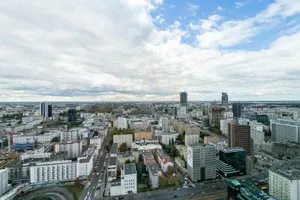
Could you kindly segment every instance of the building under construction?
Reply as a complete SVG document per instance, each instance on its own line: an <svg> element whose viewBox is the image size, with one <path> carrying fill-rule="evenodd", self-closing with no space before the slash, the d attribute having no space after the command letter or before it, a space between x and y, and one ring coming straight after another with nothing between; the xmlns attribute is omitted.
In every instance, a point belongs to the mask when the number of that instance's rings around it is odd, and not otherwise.
<svg viewBox="0 0 300 200"><path fill-rule="evenodd" d="M226 115L226 108L222 106L218 105L215 104L214 106L209 109L209 122L210 126L220 126L220 120L225 119Z"/></svg>

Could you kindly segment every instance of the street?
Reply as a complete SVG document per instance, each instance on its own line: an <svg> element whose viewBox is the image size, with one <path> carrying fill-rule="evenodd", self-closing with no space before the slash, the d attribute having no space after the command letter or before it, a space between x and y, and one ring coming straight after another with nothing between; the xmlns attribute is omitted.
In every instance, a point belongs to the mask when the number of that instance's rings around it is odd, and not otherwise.
<svg viewBox="0 0 300 200"><path fill-rule="evenodd" d="M94 164L94 169L96 166L96 171L93 170L90 175L88 179L87 184L81 195L81 200L96 199L97 197L95 196L98 186L99 183L100 185L100 190L98 193L99 197L102 197L105 189L106 177L107 169L106 165L103 174L102 171L105 163L107 164L108 162L106 158L107 153L105 148L108 144L110 140L110 137L111 129L108 129L108 132L101 148L99 155L96 160ZM97 173L99 173L98 177Z"/></svg>

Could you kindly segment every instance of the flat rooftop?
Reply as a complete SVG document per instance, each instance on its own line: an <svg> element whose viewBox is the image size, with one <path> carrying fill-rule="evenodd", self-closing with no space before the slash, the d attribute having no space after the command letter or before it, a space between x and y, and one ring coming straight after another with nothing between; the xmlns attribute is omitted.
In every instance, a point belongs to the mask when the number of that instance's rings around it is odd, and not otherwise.
<svg viewBox="0 0 300 200"><path fill-rule="evenodd" d="M246 150L241 147L224 147L219 150L222 151L226 153L239 152L244 151Z"/></svg>
<svg viewBox="0 0 300 200"><path fill-rule="evenodd" d="M124 172L126 175L129 174L137 174L136 167L134 163L129 163L131 164L124 164Z"/></svg>
<svg viewBox="0 0 300 200"><path fill-rule="evenodd" d="M300 171L299 169L295 169L279 168L281 169L271 170L271 171L283 176L286 178L288 178L290 180L300 180Z"/></svg>

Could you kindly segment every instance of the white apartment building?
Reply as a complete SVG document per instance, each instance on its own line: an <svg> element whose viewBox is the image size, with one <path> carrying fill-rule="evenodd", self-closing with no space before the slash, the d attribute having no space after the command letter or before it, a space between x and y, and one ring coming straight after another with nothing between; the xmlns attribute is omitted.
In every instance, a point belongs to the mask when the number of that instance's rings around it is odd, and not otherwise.
<svg viewBox="0 0 300 200"><path fill-rule="evenodd" d="M117 120L117 128L120 129L128 129L128 123L127 118L122 117L118 117Z"/></svg>
<svg viewBox="0 0 300 200"><path fill-rule="evenodd" d="M198 144L196 145L188 145L187 148L187 166L188 176L192 179L190 180L194 181L209 179L215 179L216 175L216 148L210 145L202 145Z"/></svg>
<svg viewBox="0 0 300 200"><path fill-rule="evenodd" d="M200 133L193 134L191 133L187 133L185 136L185 143L186 147L188 145L199 144L199 137Z"/></svg>
<svg viewBox="0 0 300 200"><path fill-rule="evenodd" d="M0 196L1 196L8 191L9 187L8 180L8 169L0 169Z"/></svg>
<svg viewBox="0 0 300 200"><path fill-rule="evenodd" d="M162 176L162 172L159 167L157 163L152 163L148 165L149 177L149 178L151 182L151 187L153 188L157 188L159 187L159 183L158 180L159 176Z"/></svg>
<svg viewBox="0 0 300 200"><path fill-rule="evenodd" d="M136 194L137 192L137 174L136 167L134 163L129 163L131 164L125 164L122 170L121 175L121 191L122 195L131 194Z"/></svg>
<svg viewBox="0 0 300 200"><path fill-rule="evenodd" d="M53 153L47 153L36 151L26 151L25 153L21 154L21 160L34 159L41 159L50 158L52 154Z"/></svg>
<svg viewBox="0 0 300 200"><path fill-rule="evenodd" d="M187 119L188 117L187 113L187 109L186 106L180 106L177 111L177 118L180 119Z"/></svg>
<svg viewBox="0 0 300 200"><path fill-rule="evenodd" d="M80 156L82 152L82 141L78 142L69 142L71 141L64 143L56 143L54 147L54 151L55 153L62 152L67 152L68 158L76 158Z"/></svg>
<svg viewBox="0 0 300 200"><path fill-rule="evenodd" d="M132 146L133 136L132 134L124 134L120 135L114 135L113 138L113 143L117 143L118 145L119 148L122 143L126 143L128 147L131 147Z"/></svg>
<svg viewBox="0 0 300 200"><path fill-rule="evenodd" d="M77 175L77 165L76 161L75 163L70 160L66 160L62 161L42 162L35 163L31 166L30 167L30 183L37 183L35 184L51 182L64 181L71 181L76 179Z"/></svg>
<svg viewBox="0 0 300 200"><path fill-rule="evenodd" d="M280 170L273 171L269 170L269 194L276 198L276 199L283 200L299 200L300 198L300 186L299 188L300 182L300 171L298 170L290 170L278 169Z"/></svg>
<svg viewBox="0 0 300 200"><path fill-rule="evenodd" d="M98 150L101 149L103 140L103 138L98 136L99 137L90 138L90 145L96 145Z"/></svg>
<svg viewBox="0 0 300 200"><path fill-rule="evenodd" d="M270 129L271 127L271 135L273 140L277 142L281 142L285 140L295 142L300 142L300 121L284 120L271 120Z"/></svg>
<svg viewBox="0 0 300 200"><path fill-rule="evenodd" d="M59 132L53 131L55 132L46 133L39 135L21 135L23 134L18 135L14 134L13 137L13 143L16 144L33 143L36 141L36 142L41 143L47 143L51 142L53 138L59 136Z"/></svg>
<svg viewBox="0 0 300 200"><path fill-rule="evenodd" d="M170 130L169 127L169 121L167 117L161 117L159 120L159 125L162 129L162 131L164 131L168 132Z"/></svg>
<svg viewBox="0 0 300 200"><path fill-rule="evenodd" d="M88 176L91 172L93 168L93 160L94 156L92 155L86 155L88 156L80 157L77 159L77 177L82 176Z"/></svg>
<svg viewBox="0 0 300 200"><path fill-rule="evenodd" d="M171 145L173 141L175 143L177 136L178 138L178 133L163 132L161 135L161 143L165 144L166 145Z"/></svg>
<svg viewBox="0 0 300 200"><path fill-rule="evenodd" d="M255 152L257 152L261 147L263 143L265 138L264 139L263 125L259 123L253 123L255 124L250 124L251 128L250 133L250 135L253 140L254 148Z"/></svg>

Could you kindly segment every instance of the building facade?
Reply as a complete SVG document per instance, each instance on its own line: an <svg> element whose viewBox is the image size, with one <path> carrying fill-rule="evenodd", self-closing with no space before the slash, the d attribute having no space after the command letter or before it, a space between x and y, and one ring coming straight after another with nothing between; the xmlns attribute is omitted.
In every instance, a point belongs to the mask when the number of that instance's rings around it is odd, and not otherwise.
<svg viewBox="0 0 300 200"><path fill-rule="evenodd" d="M114 135L113 138L113 143L117 143L118 145L118 147L120 147L122 143L126 143L128 147L131 147L132 146L133 136L132 134L123 134L121 135Z"/></svg>
<svg viewBox="0 0 300 200"><path fill-rule="evenodd" d="M292 200L299 200L300 198L300 186L299 188L300 182L300 171L298 170L292 170L278 169L280 170L271 171L270 169L269 174L269 191L270 195L271 195L277 199Z"/></svg>
<svg viewBox="0 0 300 200"><path fill-rule="evenodd" d="M187 93L185 92L181 92L180 95L180 106L188 107L187 106Z"/></svg>
<svg viewBox="0 0 300 200"><path fill-rule="evenodd" d="M251 138L250 131L250 126L248 125L240 125L235 122L230 122L232 123L228 124L228 146L231 147L241 147L245 149L247 155L252 155L253 153L253 139Z"/></svg>
<svg viewBox="0 0 300 200"><path fill-rule="evenodd" d="M128 123L127 118L122 117L118 117L117 120L117 128L120 129L128 129Z"/></svg>
<svg viewBox="0 0 300 200"><path fill-rule="evenodd" d="M216 150L213 146L209 145L202 145L196 144L198 145L189 145L187 148L187 167L188 175L191 179L191 180L195 182L195 181L208 179L215 179L216 177Z"/></svg>
<svg viewBox="0 0 300 200"><path fill-rule="evenodd" d="M234 147L236 148L222 148L219 152L219 159L223 162L231 166L235 169L239 171L239 175L245 175L246 173L246 152L243 148L239 147Z"/></svg>
<svg viewBox="0 0 300 200"><path fill-rule="evenodd" d="M30 183L39 184L52 182L67 181L72 181L76 179L77 175L77 165L76 161L75 163L70 160L65 160L63 161L57 161L47 162L33 163L33 164L30 168Z"/></svg>
<svg viewBox="0 0 300 200"><path fill-rule="evenodd" d="M278 120L271 120L270 129L271 127L271 136L273 141L278 142L287 141L296 142L300 143L300 121L296 121Z"/></svg>
<svg viewBox="0 0 300 200"><path fill-rule="evenodd" d="M9 187L8 180L8 169L0 169L0 196L1 196L8 191Z"/></svg>
<svg viewBox="0 0 300 200"><path fill-rule="evenodd" d="M137 174L136 167L134 163L129 163L131 164L125 164L121 172L121 191L122 195L132 194L136 194L137 192Z"/></svg>
<svg viewBox="0 0 300 200"><path fill-rule="evenodd" d="M188 145L198 144L199 143L200 133L193 134L191 133L187 133L185 136L185 143L186 147Z"/></svg>
<svg viewBox="0 0 300 200"><path fill-rule="evenodd" d="M241 116L242 106L241 108L241 103L237 102L239 103L233 103L232 106L233 117L238 118L242 117Z"/></svg>
<svg viewBox="0 0 300 200"><path fill-rule="evenodd" d="M150 131L137 131L139 132L134 132L134 139L135 141L146 140L152 140L152 132Z"/></svg>

